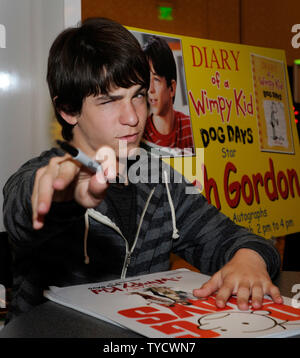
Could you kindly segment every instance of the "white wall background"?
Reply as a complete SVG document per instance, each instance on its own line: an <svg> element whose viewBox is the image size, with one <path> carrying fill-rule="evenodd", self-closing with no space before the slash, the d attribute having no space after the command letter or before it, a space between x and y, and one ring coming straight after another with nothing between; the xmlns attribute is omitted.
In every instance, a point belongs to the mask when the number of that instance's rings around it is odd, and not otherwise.
<svg viewBox="0 0 300 358"><path fill-rule="evenodd" d="M0 0L0 24L2 39L0 49L0 189L0 231L4 230L2 214L2 207L3 203L2 188L9 177L26 161L32 157L37 155L42 151L49 148L51 144L50 131L50 121L53 116L46 80L46 71L48 52L52 42L57 35L63 28L77 24L81 17L81 0Z"/></svg>

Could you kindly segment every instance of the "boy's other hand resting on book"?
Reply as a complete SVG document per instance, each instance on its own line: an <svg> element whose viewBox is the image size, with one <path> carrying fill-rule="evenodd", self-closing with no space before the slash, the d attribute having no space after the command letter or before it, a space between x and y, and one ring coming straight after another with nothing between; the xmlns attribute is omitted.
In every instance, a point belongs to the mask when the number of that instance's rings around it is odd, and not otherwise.
<svg viewBox="0 0 300 358"><path fill-rule="evenodd" d="M216 298L216 306L220 308L224 308L227 302L232 295L237 295L237 300L238 308L242 310L247 310L249 307L249 299L251 299L251 304L254 309L258 309L262 307L263 296L267 294L272 298L275 303L283 303L283 301L279 290L272 282L266 268L266 265L262 257L254 251L249 249L240 249L235 254L231 260L218 271L204 284L199 289L195 289L193 293L196 297L203 298L209 296L217 291Z"/></svg>

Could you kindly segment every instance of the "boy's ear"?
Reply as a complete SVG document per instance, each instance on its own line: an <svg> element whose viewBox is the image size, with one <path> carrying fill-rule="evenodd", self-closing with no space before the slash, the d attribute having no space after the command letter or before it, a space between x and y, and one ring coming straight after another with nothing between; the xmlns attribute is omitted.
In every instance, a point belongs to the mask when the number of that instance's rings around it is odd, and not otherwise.
<svg viewBox="0 0 300 358"><path fill-rule="evenodd" d="M171 92L172 97L175 97L176 93L176 89L177 83L174 79L172 80L171 81L171 86L170 84Z"/></svg>
<svg viewBox="0 0 300 358"><path fill-rule="evenodd" d="M76 125L77 123L77 117L73 115L70 115L63 111L56 108L60 115L68 124L72 125ZM56 101L58 97L59 96L55 96L53 99L54 106L56 107Z"/></svg>
<svg viewBox="0 0 300 358"><path fill-rule="evenodd" d="M59 111L59 112L61 116L68 124L72 125L76 125L77 123L77 116L72 115L68 114L63 111Z"/></svg>

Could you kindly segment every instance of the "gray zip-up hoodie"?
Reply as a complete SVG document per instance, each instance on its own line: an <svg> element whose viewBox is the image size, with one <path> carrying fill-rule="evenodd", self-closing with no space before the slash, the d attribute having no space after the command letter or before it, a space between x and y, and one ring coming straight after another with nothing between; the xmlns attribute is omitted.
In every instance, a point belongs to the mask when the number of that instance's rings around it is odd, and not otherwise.
<svg viewBox="0 0 300 358"><path fill-rule="evenodd" d="M159 181L153 183L153 171L151 172L152 182L148 183L150 166L146 165L139 169L141 182L136 183L137 231L131 247L122 233L105 200L96 208L86 210L75 202L53 203L43 228L37 231L32 228L31 196L36 170L47 164L51 157L64 154L58 149L54 148L26 163L9 179L4 188L4 222L12 244L14 255L14 284L10 318L23 312L43 301L43 289L50 285L61 286L91 282L168 270L169 264L170 252L177 254L206 274L212 274L222 267L234 254L239 248L250 248L256 251L265 259L269 273L273 278L280 268L280 257L270 241L257 236L237 225L221 213L190 185L179 179L180 175L161 161L159 167ZM189 193L194 190L196 194L187 194L187 187Z"/></svg>

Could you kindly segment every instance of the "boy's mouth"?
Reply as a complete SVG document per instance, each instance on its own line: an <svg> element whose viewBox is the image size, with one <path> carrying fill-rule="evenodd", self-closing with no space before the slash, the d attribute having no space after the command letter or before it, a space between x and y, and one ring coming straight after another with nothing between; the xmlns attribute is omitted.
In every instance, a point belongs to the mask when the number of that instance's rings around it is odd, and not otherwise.
<svg viewBox="0 0 300 358"><path fill-rule="evenodd" d="M125 141L129 143L131 143L136 142L136 141L138 137L139 133L138 132L133 134L122 136L123 137L118 137L119 140Z"/></svg>

